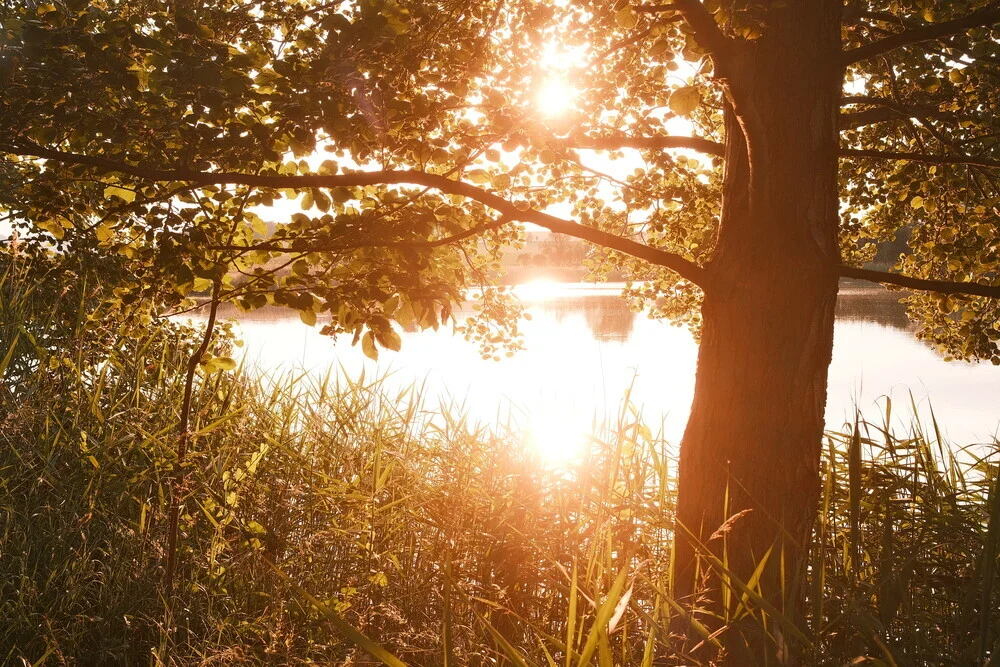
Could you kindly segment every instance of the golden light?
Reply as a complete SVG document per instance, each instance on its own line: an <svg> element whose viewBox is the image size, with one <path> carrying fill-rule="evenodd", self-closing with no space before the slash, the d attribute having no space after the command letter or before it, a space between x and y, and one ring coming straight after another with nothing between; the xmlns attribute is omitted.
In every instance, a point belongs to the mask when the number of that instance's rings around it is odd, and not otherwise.
<svg viewBox="0 0 1000 667"><path fill-rule="evenodd" d="M543 81L535 97L536 107L546 116L557 116L563 114L573 108L576 95L576 90L563 79L559 78L548 78Z"/></svg>
<svg viewBox="0 0 1000 667"><path fill-rule="evenodd" d="M552 412L540 410L531 415L530 422L527 431L529 442L547 465L558 467L570 465L581 460L591 433L590 423L584 423L571 411L558 411Z"/></svg>
<svg viewBox="0 0 1000 667"><path fill-rule="evenodd" d="M552 279L544 278L539 278L515 286L515 294L524 301L529 302L545 301L558 297L564 293L564 285Z"/></svg>

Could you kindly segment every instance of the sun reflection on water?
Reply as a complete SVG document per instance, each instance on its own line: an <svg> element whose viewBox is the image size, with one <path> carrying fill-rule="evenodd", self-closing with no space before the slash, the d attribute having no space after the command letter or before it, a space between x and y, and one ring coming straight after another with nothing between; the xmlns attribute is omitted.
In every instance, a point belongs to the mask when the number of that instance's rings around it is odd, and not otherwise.
<svg viewBox="0 0 1000 667"><path fill-rule="evenodd" d="M552 411L546 410L532 411L526 431L527 441L535 450L545 464L556 467L571 466L580 462L591 436L592 428L591 424L573 411L557 410Z"/></svg>

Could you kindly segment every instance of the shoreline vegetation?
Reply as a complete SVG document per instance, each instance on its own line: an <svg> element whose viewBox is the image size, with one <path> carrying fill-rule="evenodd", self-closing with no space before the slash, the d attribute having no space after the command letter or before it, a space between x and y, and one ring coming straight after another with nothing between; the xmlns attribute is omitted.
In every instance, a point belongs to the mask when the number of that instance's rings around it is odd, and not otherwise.
<svg viewBox="0 0 1000 667"><path fill-rule="evenodd" d="M419 385L391 389L378 378L282 376L265 382L245 369L206 365L195 384L187 481L180 522L175 614L164 620L162 592L168 501L187 362L203 332L169 321L145 325L140 336L129 322L110 322L85 330L86 301L58 295L8 271L0 285L0 417L4 424L0 441L0 662L33 664L376 664L375 654L386 664L632 665L697 663L670 634L679 617L697 629L704 617L697 600L674 599L669 582L676 466L654 425L645 425L625 395L616 419L596 426L579 463L570 468L546 467L535 449L501 419L488 428L473 425L456 403L430 403ZM809 664L979 664L998 650L1000 618L994 586L1000 528L999 443L978 446L957 459L934 424L894 433L888 426L900 407L887 404L885 414L860 419L824 436L821 509L812 537L806 607L795 620L773 612L755 581L732 581L729 624L753 624L777 640L799 644ZM213 359L226 359L234 341L223 329L209 348ZM715 538L741 529L737 514Z"/></svg>

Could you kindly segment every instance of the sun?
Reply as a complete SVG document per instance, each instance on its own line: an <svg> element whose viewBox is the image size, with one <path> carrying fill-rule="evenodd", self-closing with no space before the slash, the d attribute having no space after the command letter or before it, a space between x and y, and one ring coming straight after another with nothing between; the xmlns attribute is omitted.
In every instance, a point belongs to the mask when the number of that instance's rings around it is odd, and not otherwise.
<svg viewBox="0 0 1000 667"><path fill-rule="evenodd" d="M535 96L535 102L540 112L547 116L557 116L562 115L573 108L577 91L565 80L558 77L551 77L543 80Z"/></svg>

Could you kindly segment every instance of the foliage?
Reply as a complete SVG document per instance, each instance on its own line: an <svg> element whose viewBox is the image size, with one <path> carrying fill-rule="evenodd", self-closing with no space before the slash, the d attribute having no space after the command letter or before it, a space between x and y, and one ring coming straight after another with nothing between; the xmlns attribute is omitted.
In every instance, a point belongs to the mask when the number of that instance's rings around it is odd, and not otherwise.
<svg viewBox="0 0 1000 667"><path fill-rule="evenodd" d="M177 8L173 3L60 1L3 5L1 67L2 207L25 234L70 249L90 248L129 259L136 280L119 294L126 301L155 292L176 301L225 274L227 298L249 309L273 302L299 309L310 324L316 314L329 313L328 333L346 332L390 348L397 345L389 321L433 327L449 320L464 287L490 284L501 246L518 241L517 216L605 245L592 259L595 273L622 267L635 283L628 294L665 316L697 322L698 291L655 258L586 231L593 227L702 265L712 254L719 218L723 134L720 83L680 8L580 1L566 4L378 1L339 4L207 0ZM875 4L850 2L843 18L846 75L842 117L841 250L850 263L870 258L873 245L911 228L911 249L898 268L915 277L991 283L998 261L996 161L982 156L995 150L997 42L982 1ZM926 337L958 357L996 357L995 302L982 297L941 297L911 296L911 310ZM723 31L752 45L767 27L766 7L715 1L706 6ZM414 169L468 184L462 194L402 185L388 177L357 178L357 170L383 175ZM482 312L490 325L469 330L512 333L515 315L503 301ZM536 102L553 82L567 85L564 113L549 115ZM600 156L627 158L628 175L605 174ZM554 203L571 212L576 225L539 214ZM272 235L262 219L283 200L282 219ZM260 177L253 184L217 176L228 171ZM937 40L899 37L940 29ZM493 194L517 208L498 209Z"/></svg>

